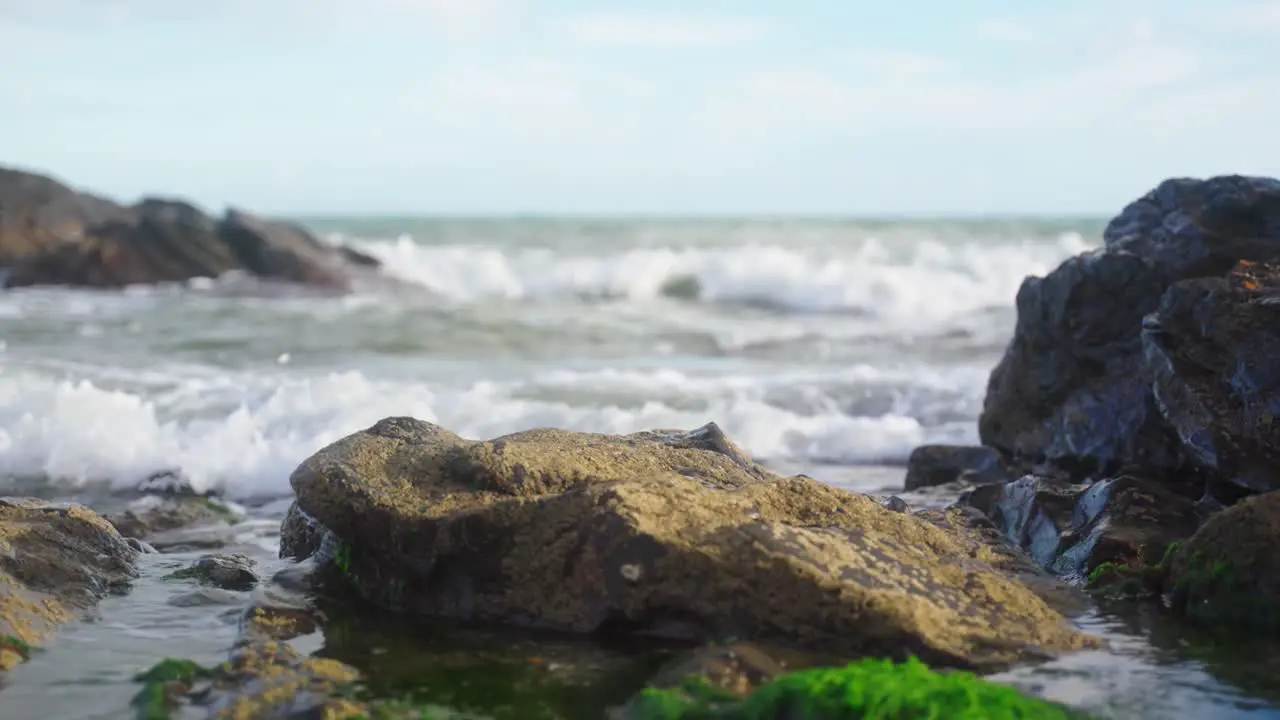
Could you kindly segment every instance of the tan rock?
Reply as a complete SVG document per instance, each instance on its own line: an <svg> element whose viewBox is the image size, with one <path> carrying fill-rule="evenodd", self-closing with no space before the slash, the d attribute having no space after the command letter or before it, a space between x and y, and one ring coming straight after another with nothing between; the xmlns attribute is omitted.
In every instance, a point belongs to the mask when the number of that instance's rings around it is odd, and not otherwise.
<svg viewBox="0 0 1280 720"><path fill-rule="evenodd" d="M135 552L105 519L86 508L76 505L58 505L32 499L0 498L0 670L7 670L21 662L28 648L44 642L59 626L83 613L104 594L125 585L135 574L133 567Z"/></svg>
<svg viewBox="0 0 1280 720"><path fill-rule="evenodd" d="M885 510L872 499L800 477L780 478L758 467L712 425L687 433L663 430L616 437L541 428L482 442L466 440L438 426L408 418L390 418L326 447L301 465L291 477L299 509L333 533L339 541L330 559L361 593L376 604L426 615L488 620L577 632L625 631L701 640L732 637L848 656L916 656L935 665L993 668L1026 658L1086 646L1094 641L1069 627L1037 594L1002 570L999 554L914 516Z"/></svg>

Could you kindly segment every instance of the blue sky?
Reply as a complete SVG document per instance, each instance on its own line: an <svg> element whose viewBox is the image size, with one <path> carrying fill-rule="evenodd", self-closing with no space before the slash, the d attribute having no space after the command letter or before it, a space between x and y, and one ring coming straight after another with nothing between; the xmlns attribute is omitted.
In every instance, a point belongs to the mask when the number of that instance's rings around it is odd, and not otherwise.
<svg viewBox="0 0 1280 720"><path fill-rule="evenodd" d="M1280 172L1280 2L1080 0L1071 3L811 0L257 0L0 0L0 162L47 170L75 184L126 199L154 191L187 196L214 209L230 203L268 212L616 213L1110 213L1166 176Z"/></svg>

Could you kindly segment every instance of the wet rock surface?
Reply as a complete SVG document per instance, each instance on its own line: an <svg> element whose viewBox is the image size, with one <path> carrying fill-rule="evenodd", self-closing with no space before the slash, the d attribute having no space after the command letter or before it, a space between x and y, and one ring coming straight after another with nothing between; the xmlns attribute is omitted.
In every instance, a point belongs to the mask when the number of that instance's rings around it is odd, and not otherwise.
<svg viewBox="0 0 1280 720"><path fill-rule="evenodd" d="M904 488L908 492L922 488L938 486L962 480L975 485L1008 481L1013 478L999 452L993 448L978 446L944 445L925 445L915 449L908 458L907 471Z"/></svg>
<svg viewBox="0 0 1280 720"><path fill-rule="evenodd" d="M1227 503L1247 494L1280 489L1280 265L1240 263L1226 277L1177 282L1165 294L1158 308L1144 323L1142 335L1154 380L1154 394L1160 409L1181 440L1191 462L1211 480L1210 494Z"/></svg>
<svg viewBox="0 0 1280 720"><path fill-rule="evenodd" d="M353 279L379 264L377 260L352 249L327 246L298 225L268 220L234 209L217 219L181 200L148 198L132 206L122 206L104 199L79 193L50 178L0 167L0 266L11 266L4 285L11 287L38 285L66 285L119 288L130 284L176 282L201 277L212 278L236 271L255 277L339 290L347 288Z"/></svg>
<svg viewBox="0 0 1280 720"><path fill-rule="evenodd" d="M1048 461L1075 474L1077 479L1136 468L1176 475L1186 466L1187 451L1151 390L1155 375L1143 352L1142 318L1158 309L1167 290L1178 281L1224 276L1238 261L1280 259L1280 182L1267 178L1227 176L1203 180L1169 179L1125 209L1104 231L1105 247L1070 259L1043 278L1029 277L1018 291L1015 335L991 377L979 427L982 442L1026 465Z"/></svg>
<svg viewBox="0 0 1280 720"><path fill-rule="evenodd" d="M124 511L108 514L106 518L122 536L128 539L146 540L158 534L200 526L218 525L232 523L240 519L239 515L229 507L215 500L198 497L174 498L165 498L157 496L148 496Z"/></svg>
<svg viewBox="0 0 1280 720"><path fill-rule="evenodd" d="M698 641L728 636L850 656L912 654L946 666L987 667L1090 645L1090 639L1071 629L1038 595L999 569L1007 558L956 538L926 520L887 510L871 499L802 478L773 477L740 452L713 424L692 432L659 431L612 437L541 428L485 441L468 441L440 427L409 418L390 418L321 450L292 474L299 508L333 534L338 547L328 562L366 601L423 616L491 621L581 633L635 634ZM284 537L286 548L309 544Z"/></svg>
<svg viewBox="0 0 1280 720"><path fill-rule="evenodd" d="M30 499L0 498L0 670L8 669L21 662L31 650L49 637L59 626L80 616L105 595L123 590L136 575L133 563L136 553L108 522L95 513L79 505L65 505Z"/></svg>
<svg viewBox="0 0 1280 720"><path fill-rule="evenodd" d="M1246 499L1214 516L1190 539L1178 546L1170 559L1165 588L1175 611L1199 623L1214 626L1232 627L1254 633L1263 633L1280 637L1280 492L1273 492Z"/></svg>
<svg viewBox="0 0 1280 720"><path fill-rule="evenodd" d="M976 488L963 496L961 502L975 508L991 519L1000 532L1026 551L1036 562L1061 576L1082 578L1104 563L1140 565L1158 563L1169 545L1191 536L1201 521L1195 501L1172 492L1161 482L1126 476L1085 484L1071 484L1030 475L1010 483Z"/></svg>
<svg viewBox="0 0 1280 720"><path fill-rule="evenodd" d="M232 591L249 591L258 585L260 579L254 568L255 562L249 557L239 554L210 554L202 557L190 567L173 572L170 577L176 579L190 580L206 585Z"/></svg>

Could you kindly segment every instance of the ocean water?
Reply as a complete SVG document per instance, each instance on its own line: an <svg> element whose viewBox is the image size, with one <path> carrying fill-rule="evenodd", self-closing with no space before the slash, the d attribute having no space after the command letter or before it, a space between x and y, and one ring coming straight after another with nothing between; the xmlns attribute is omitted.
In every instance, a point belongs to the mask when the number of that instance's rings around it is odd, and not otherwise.
<svg viewBox="0 0 1280 720"><path fill-rule="evenodd" d="M973 442L987 378L1013 329L1015 292L1025 275L1046 273L1067 257L1099 244L1101 219L921 221L310 218L303 220L323 237L356 245L386 262L383 276L344 296L320 295L229 278L107 292L45 288L0 292L0 490L74 497L133 487L155 472L179 471L196 486L247 504L254 518L230 547L275 568L276 523L287 503L290 470L322 445L392 414L416 415L478 439L545 424L606 433L718 423L751 454L778 468L865 492L893 492L910 449L924 442ZM1000 678L1114 718L1259 718L1280 716L1274 648L1190 635L1147 606L1096 607L1078 622L1113 641L1111 648L1016 670ZM150 555L132 595L106 600L94 617L59 635L0 688L0 718L126 718L134 673L179 647L183 655L213 662L233 639L235 607L174 608L169 599L186 590L161 579L195 555ZM363 650L340 632L309 640L323 652L349 660L387 682L386 647L402 647L390 656L428 665L440 639L418 645L399 628L385 637L370 629L355 634ZM579 717L525 711L512 717Z"/></svg>
<svg viewBox="0 0 1280 720"><path fill-rule="evenodd" d="M467 436L487 437L542 424L612 433L715 422L759 458L806 463L897 464L920 442L973 441L986 379L1012 329L1012 299L1024 275L1041 273L1095 243L1102 223L1089 220L928 222L600 220L309 219L322 236L353 243L385 261L388 280L342 298L267 291L243 280L201 280L181 286L130 288L121 293L38 288L0 293L0 475L46 478L59 483L109 482L128 487L156 471L179 469L202 489L219 489L236 498L284 495L289 471L315 448L390 414L406 414L435 421Z"/></svg>

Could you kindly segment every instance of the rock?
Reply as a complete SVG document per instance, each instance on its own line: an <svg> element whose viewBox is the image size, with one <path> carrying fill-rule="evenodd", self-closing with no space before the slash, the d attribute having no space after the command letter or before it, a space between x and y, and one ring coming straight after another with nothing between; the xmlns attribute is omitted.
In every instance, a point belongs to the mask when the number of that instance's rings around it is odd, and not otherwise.
<svg viewBox="0 0 1280 720"><path fill-rule="evenodd" d="M910 508L907 502L898 496L889 496L881 500L881 505L885 508L893 512L902 513L908 512Z"/></svg>
<svg viewBox="0 0 1280 720"><path fill-rule="evenodd" d="M320 288L344 290L357 275L376 267L378 260L352 249L327 246L298 225L262 219L238 210L230 210L220 220L181 200L147 198L129 208L75 192L45 177L0 169L0 200L10 220L0 219L0 265L12 265L5 281L5 286L60 285L115 287L144 283L178 282L200 277L216 277L235 271L266 279L297 283Z"/></svg>
<svg viewBox="0 0 1280 720"><path fill-rule="evenodd" d="M305 559L314 556L319 550L324 539L325 529L295 503L290 506L282 523L279 558Z"/></svg>
<svg viewBox="0 0 1280 720"><path fill-rule="evenodd" d="M909 491L951 483L963 478L974 485L1006 481L1013 479L998 451L992 448L979 446L927 445L915 448L908 459L904 491Z"/></svg>
<svg viewBox="0 0 1280 720"><path fill-rule="evenodd" d="M360 676L356 670L336 660L303 656L283 642L263 642L236 648L228 661L208 669L188 660L166 659L136 677L144 686L133 699L139 717L173 717L183 706L200 706L204 715L211 718L244 718L248 720L287 718L353 718L370 716L370 707L348 697Z"/></svg>
<svg viewBox="0 0 1280 720"><path fill-rule="evenodd" d="M307 560L279 570L268 582L255 589L249 606L239 619L240 643L268 640L288 640L318 631L325 614L317 608L315 592L318 584L316 578L318 566L314 560Z"/></svg>
<svg viewBox="0 0 1280 720"><path fill-rule="evenodd" d="M103 517L79 505L59 505L33 499L0 498L0 670L7 670L22 661L28 649L44 641L62 624L84 613L102 596L122 589L137 575L134 568L135 552Z"/></svg>
<svg viewBox="0 0 1280 720"><path fill-rule="evenodd" d="M1022 469L1046 461L1072 472L1077 479L1113 474L1134 467L1176 478L1184 469L1185 453L1178 438L1160 412L1152 392L1152 375L1143 357L1142 317L1156 310L1162 295L1175 281L1220 276L1241 259L1266 260L1280 258L1280 182L1271 179L1230 176L1204 180L1170 179L1125 209L1104 231L1105 247L1070 259L1043 278L1029 277L1018 291L1016 331L1001 361L992 372L979 426L981 441L1016 461Z"/></svg>
<svg viewBox="0 0 1280 720"><path fill-rule="evenodd" d="M981 442L1026 465L1046 461L1083 477L1116 469L1141 457L1144 467L1177 469L1181 460L1175 435L1165 426L1150 393L1150 379L1144 372L1139 334L1142 317L1155 308L1165 287L1164 279L1140 258L1126 253L1096 251L1069 259L1044 278L1027 278L1016 295L1017 319L1013 339L991 376L979 424Z"/></svg>
<svg viewBox="0 0 1280 720"><path fill-rule="evenodd" d="M230 591L248 591L257 586L260 580L254 568L256 562L247 556L239 554L227 555L211 554L200 557L191 567L169 574L170 578L195 580L200 583Z"/></svg>
<svg viewBox="0 0 1280 720"><path fill-rule="evenodd" d="M0 267L10 266L52 248L77 241L91 225L124 217L125 209L108 200L77 192L54 179L28 172L0 167Z"/></svg>
<svg viewBox="0 0 1280 720"><path fill-rule="evenodd" d="M1275 255L1280 234L1280 180L1264 177L1229 175L1206 179L1178 178L1166 180L1144 196L1125 207L1104 229L1104 243L1109 250L1129 252L1141 257L1169 277L1193 277L1220 274L1240 259L1262 259Z"/></svg>
<svg viewBox="0 0 1280 720"><path fill-rule="evenodd" d="M144 540L158 534L198 526L226 524L240 519L238 514L229 507L215 500L198 497L191 497L175 499L162 499L152 496L119 513L108 514L106 518L124 538Z"/></svg>
<svg viewBox="0 0 1280 720"><path fill-rule="evenodd" d="M1062 576L1082 578L1103 564L1148 565L1157 563L1171 543L1187 538L1198 528L1199 517L1194 500L1174 494L1161 483L1126 475L1090 484L1067 484L1028 475L1008 484L981 486L965 494L959 501L983 512L1003 534L1028 553L1039 564Z"/></svg>
<svg viewBox="0 0 1280 720"><path fill-rule="evenodd" d="M1166 585L1172 609L1197 622L1208 625L1233 626L1254 633L1280 634L1280 534L1280 491L1248 498L1212 517L1188 540L1180 545L1172 555Z"/></svg>
<svg viewBox="0 0 1280 720"><path fill-rule="evenodd" d="M692 432L656 431L616 437L541 428L478 443L412 418L389 418L324 448L290 476L299 507L331 532L339 547L327 564L369 602L427 616L491 621L580 633L620 632L699 641L729 637L845 656L914 654L940 666L991 667L1096 643L1067 625L1039 596L998 569L1005 559L954 537L923 519L883 509L873 499L805 479L773 476L748 459L713 424Z"/></svg>
<svg viewBox="0 0 1280 720"><path fill-rule="evenodd" d="M1193 463L1212 480L1211 494L1228 503L1246 494L1280 489L1280 266L1242 263L1228 277L1190 280L1176 283L1166 292L1157 311L1145 320L1142 335L1154 385L1154 396L1163 415L1178 434Z"/></svg>

